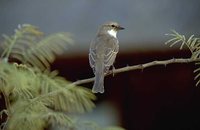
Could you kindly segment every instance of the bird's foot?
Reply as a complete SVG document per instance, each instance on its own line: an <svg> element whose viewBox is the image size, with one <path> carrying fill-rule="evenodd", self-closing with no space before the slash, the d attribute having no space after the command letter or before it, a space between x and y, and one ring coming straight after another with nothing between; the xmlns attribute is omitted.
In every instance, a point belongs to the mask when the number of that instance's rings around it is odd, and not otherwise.
<svg viewBox="0 0 200 130"><path fill-rule="evenodd" d="M113 64L112 66L112 70L111 70L112 72L113 78L115 74L114 75L115 68Z"/></svg>

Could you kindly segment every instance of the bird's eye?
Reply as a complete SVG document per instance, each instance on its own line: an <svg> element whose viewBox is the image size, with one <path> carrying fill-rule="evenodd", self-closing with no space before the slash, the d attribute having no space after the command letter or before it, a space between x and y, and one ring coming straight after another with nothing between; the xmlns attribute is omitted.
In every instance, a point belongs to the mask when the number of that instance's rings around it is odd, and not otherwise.
<svg viewBox="0 0 200 130"><path fill-rule="evenodd" d="M111 25L111 27L115 27L115 25Z"/></svg>

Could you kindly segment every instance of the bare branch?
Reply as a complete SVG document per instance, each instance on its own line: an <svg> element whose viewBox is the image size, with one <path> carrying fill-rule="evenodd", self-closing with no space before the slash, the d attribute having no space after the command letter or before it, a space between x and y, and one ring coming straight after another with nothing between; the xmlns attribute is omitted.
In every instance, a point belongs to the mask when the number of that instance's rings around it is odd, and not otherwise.
<svg viewBox="0 0 200 130"><path fill-rule="evenodd" d="M160 61L153 61L148 63L135 65L131 66L127 66L122 68L116 69L112 71L108 71L110 72L104 76L107 76L111 74L116 74L129 71L136 70L143 70L143 69L148 67L160 65L164 65L165 66L169 64L182 63L188 63L200 61L200 58L195 59L187 58L183 59L185 58L180 58L176 59L174 58L172 59ZM92 82L94 81L94 77L92 78L90 78L76 81L71 84L73 85L79 85L87 83Z"/></svg>

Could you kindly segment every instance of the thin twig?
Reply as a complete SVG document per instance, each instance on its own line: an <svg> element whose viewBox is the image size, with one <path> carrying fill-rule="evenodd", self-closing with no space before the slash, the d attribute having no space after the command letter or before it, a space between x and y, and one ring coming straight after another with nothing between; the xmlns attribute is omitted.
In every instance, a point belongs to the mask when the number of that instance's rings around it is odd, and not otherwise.
<svg viewBox="0 0 200 130"><path fill-rule="evenodd" d="M160 65L164 65L165 66L169 64L182 63L188 63L200 61L200 58L195 59L187 58L186 59L182 58L176 59L174 58L172 59L160 61L153 61L148 63L135 65L131 66L127 66L122 68L116 69L112 71L111 71L107 74L104 75L106 76L112 74L116 74L129 71L136 70L143 70L143 69L148 67ZM94 77L92 78L90 78L76 81L71 84L75 85L79 85L87 83L92 82L94 81Z"/></svg>

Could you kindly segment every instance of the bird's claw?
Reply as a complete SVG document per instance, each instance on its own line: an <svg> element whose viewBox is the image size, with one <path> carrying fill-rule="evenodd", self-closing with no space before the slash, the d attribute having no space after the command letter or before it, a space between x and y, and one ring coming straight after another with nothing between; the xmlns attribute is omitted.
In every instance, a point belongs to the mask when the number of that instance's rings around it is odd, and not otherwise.
<svg viewBox="0 0 200 130"><path fill-rule="evenodd" d="M113 78L115 74L114 75L115 68L113 64L112 67L112 72Z"/></svg>

